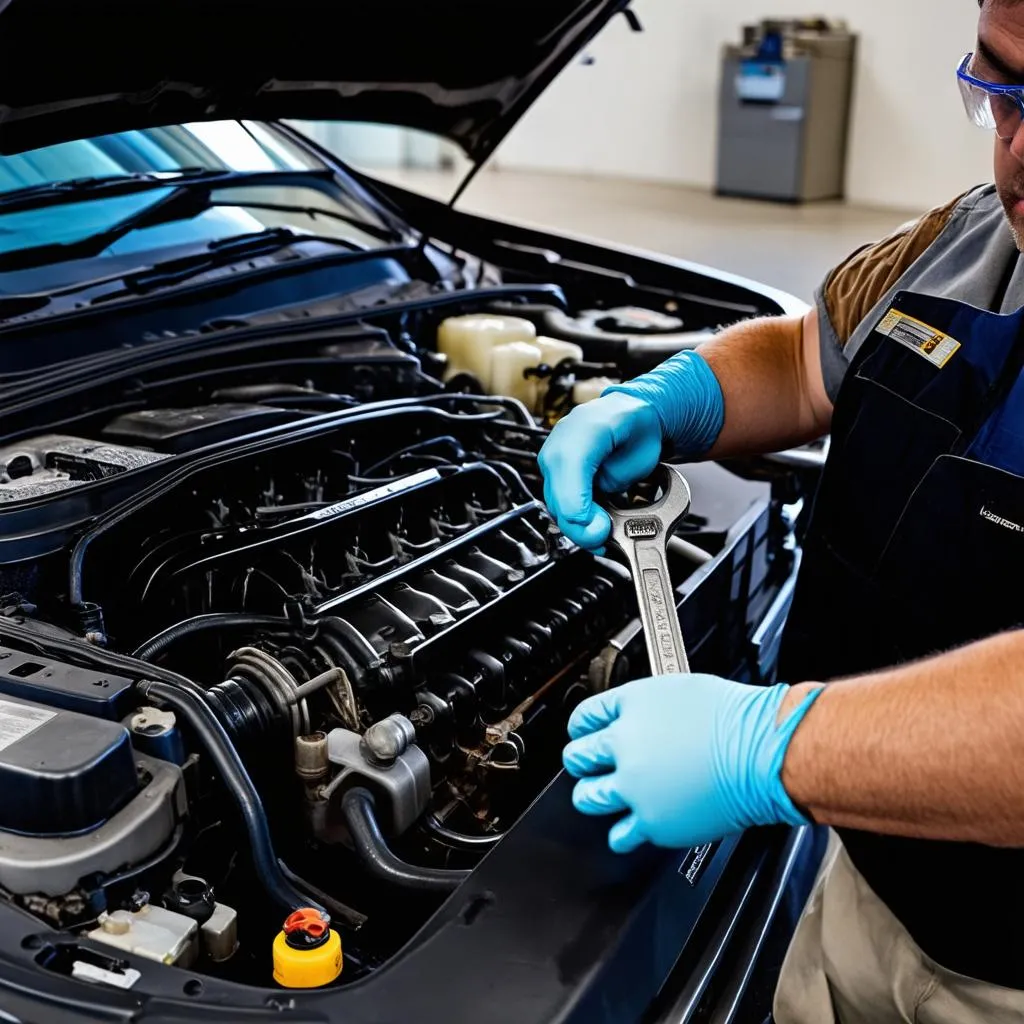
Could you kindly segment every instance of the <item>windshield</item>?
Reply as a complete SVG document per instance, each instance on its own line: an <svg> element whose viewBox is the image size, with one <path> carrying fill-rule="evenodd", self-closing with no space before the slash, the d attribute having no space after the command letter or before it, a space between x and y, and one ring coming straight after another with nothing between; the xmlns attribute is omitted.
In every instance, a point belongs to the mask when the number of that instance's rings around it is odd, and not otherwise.
<svg viewBox="0 0 1024 1024"><path fill-rule="evenodd" d="M271 124L232 121L189 124L129 132L65 143L0 159L0 272L0 294L44 290L76 279L84 269L60 265L99 258L115 274L123 261L152 263L229 239L276 229L342 243L353 249L372 250L401 240L373 207L345 189L343 183L319 157ZM199 197L187 203L169 203L172 193L188 191ZM98 248L82 251L75 246L98 238ZM104 273L93 264L89 277ZM26 282L26 267L33 272Z"/></svg>

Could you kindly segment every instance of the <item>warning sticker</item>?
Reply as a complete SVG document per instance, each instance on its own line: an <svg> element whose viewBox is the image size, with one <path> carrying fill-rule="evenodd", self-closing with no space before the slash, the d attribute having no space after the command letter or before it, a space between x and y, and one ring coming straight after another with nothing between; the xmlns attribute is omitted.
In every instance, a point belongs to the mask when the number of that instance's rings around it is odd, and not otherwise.
<svg viewBox="0 0 1024 1024"><path fill-rule="evenodd" d="M878 332L910 348L940 368L944 367L949 360L961 346L959 342L925 323L894 308L889 311L876 328Z"/></svg>
<svg viewBox="0 0 1024 1024"><path fill-rule="evenodd" d="M4 750L30 734L56 716L56 712L0 700L0 751Z"/></svg>

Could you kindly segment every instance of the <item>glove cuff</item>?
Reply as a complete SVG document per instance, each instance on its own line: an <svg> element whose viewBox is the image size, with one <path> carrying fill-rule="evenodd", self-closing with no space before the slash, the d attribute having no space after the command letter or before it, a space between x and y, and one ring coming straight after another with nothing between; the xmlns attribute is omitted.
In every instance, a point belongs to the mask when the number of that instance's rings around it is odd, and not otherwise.
<svg viewBox="0 0 1024 1024"><path fill-rule="evenodd" d="M702 356L694 350L684 350L671 357L655 369L630 381L607 388L602 394L625 393L647 402L656 412L665 438L673 444L676 457L693 458L705 455L716 442L724 424L724 397L717 377Z"/></svg>
<svg viewBox="0 0 1024 1024"><path fill-rule="evenodd" d="M807 694L801 702L775 730L771 742L772 748L768 776L768 796L774 810L773 820L794 826L810 825L812 823L805 813L793 802L782 782L782 769L789 744L795 732L814 703L824 690L825 686L821 686ZM783 697L790 687L786 686L783 690Z"/></svg>

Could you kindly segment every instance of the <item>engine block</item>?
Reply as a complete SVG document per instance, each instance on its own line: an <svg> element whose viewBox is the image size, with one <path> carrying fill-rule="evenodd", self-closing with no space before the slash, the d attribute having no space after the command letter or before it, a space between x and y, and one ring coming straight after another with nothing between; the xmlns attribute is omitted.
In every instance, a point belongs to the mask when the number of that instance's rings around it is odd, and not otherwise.
<svg viewBox="0 0 1024 1024"><path fill-rule="evenodd" d="M535 454L544 435L513 404L455 396L445 404L394 403L384 417L374 405L339 417L331 427L254 452L235 453L169 480L124 514L113 513L82 540L81 602L102 618L104 635L117 647L205 682L207 699L267 795L279 787L280 773L262 771L269 750L277 766L295 760L294 747L312 734L341 728L358 737L389 716L401 715L429 760L433 795L427 821L466 840L499 835L529 804L557 764L568 713L585 694L588 665L606 639L631 618L634 597L624 568L576 549L555 528L540 499ZM309 811L322 835L329 834L322 809Z"/></svg>

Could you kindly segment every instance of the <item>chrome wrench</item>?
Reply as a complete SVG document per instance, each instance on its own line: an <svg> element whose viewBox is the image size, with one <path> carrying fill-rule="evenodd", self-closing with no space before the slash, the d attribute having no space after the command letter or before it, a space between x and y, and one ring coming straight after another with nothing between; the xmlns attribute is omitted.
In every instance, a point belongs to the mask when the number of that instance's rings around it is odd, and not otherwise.
<svg viewBox="0 0 1024 1024"><path fill-rule="evenodd" d="M651 505L635 509L623 510L604 505L612 524L610 541L620 549L627 560L636 586L639 607L652 674L689 673L689 667L675 602L675 594L668 570L666 547L672 532L691 507L690 487L678 467L662 463L661 468L666 477L663 495Z"/></svg>

